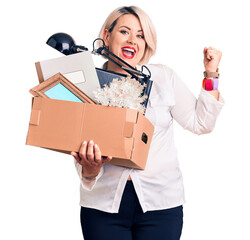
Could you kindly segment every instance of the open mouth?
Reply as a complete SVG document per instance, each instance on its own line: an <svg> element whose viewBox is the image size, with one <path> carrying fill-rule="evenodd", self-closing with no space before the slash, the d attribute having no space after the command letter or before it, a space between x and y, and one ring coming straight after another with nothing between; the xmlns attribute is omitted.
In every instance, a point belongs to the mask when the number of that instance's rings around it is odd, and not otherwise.
<svg viewBox="0 0 250 240"><path fill-rule="evenodd" d="M136 52L136 50L134 48L126 46L127 47L123 47L122 50L123 56L126 58L131 59L135 56Z"/></svg>

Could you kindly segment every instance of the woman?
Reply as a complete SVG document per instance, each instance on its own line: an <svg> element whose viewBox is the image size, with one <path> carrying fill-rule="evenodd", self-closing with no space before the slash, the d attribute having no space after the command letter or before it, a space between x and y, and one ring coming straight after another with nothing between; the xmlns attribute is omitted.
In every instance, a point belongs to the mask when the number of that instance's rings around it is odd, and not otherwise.
<svg viewBox="0 0 250 240"><path fill-rule="evenodd" d="M176 151L173 138L173 118L186 129L198 134L208 133L213 129L217 117L222 107L223 102L219 95L218 90L209 91L202 89L198 100L192 95L173 70L163 65L148 65L152 75L153 84L145 116L151 121L155 128L146 167L144 171L106 164L112 157L102 158L99 146L92 141L83 143L78 153L71 152L75 159L76 167L81 180L81 221L84 240L114 239L135 240L160 239L175 240L180 239L183 221L182 207L184 199L182 176L179 169ZM151 22L147 15L137 7L121 7L111 13L102 27L100 34L109 50L134 67L147 63L156 50L156 34ZM221 56L221 52L213 48L204 48L204 63L206 74L213 77L217 75L217 71ZM110 60L103 67L108 70L120 73L125 73ZM219 79L204 79L204 88L210 88L212 83Z"/></svg>

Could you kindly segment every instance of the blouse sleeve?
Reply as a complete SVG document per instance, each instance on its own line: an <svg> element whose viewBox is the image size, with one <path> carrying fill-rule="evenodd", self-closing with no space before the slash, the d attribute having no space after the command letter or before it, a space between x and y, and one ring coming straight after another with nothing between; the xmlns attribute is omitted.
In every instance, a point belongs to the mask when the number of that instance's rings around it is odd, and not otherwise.
<svg viewBox="0 0 250 240"><path fill-rule="evenodd" d="M91 191L94 187L96 184L98 180L103 174L103 168L102 166L101 170L98 175L94 178L90 180L86 178L85 179L82 175L82 167L75 159L74 161L76 169L77 172L81 183L81 186L86 190Z"/></svg>
<svg viewBox="0 0 250 240"><path fill-rule="evenodd" d="M211 132L215 125L216 120L224 104L224 101L220 93L219 96L220 96L218 101L210 94L202 88L198 99L192 94L186 86L177 75L173 71L172 80L172 84L174 93L175 105L171 108L171 113L173 117L183 128L188 130L198 135Z"/></svg>

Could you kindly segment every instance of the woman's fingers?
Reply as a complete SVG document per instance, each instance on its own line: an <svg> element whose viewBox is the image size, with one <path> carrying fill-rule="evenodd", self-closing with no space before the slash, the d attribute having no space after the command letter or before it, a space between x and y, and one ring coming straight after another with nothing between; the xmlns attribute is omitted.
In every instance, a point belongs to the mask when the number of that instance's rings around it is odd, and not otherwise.
<svg viewBox="0 0 250 240"><path fill-rule="evenodd" d="M216 49L217 48L210 47L208 48L207 48L205 52L206 54L216 56L221 57L222 53L222 52Z"/></svg>
<svg viewBox="0 0 250 240"><path fill-rule="evenodd" d="M110 156L106 157L104 157L102 158L102 162L103 164L108 162L112 160L112 157Z"/></svg>
<svg viewBox="0 0 250 240"><path fill-rule="evenodd" d="M81 159L78 153L77 152L73 152L72 150L71 154L79 164L81 163Z"/></svg>
<svg viewBox="0 0 250 240"><path fill-rule="evenodd" d="M86 157L87 143L88 142L84 141L81 146L79 151L79 155L81 159L86 161Z"/></svg>
<svg viewBox="0 0 250 240"><path fill-rule="evenodd" d="M76 160L79 164L90 167L102 167L103 164L108 162L113 158L110 156L106 157L102 157L101 152L101 151L98 145L96 144L91 140L87 143L85 140L82 144L80 148L79 153L75 152L71 152L71 154Z"/></svg>
<svg viewBox="0 0 250 240"><path fill-rule="evenodd" d="M97 144L95 144L94 147L95 162L100 163L98 164L102 163L102 159L101 152Z"/></svg>
<svg viewBox="0 0 250 240"><path fill-rule="evenodd" d="M204 64L206 72L216 72L218 68L222 55L222 52L213 47L205 47L203 52L204 54Z"/></svg>
<svg viewBox="0 0 250 240"><path fill-rule="evenodd" d="M87 155L87 160L92 163L92 161L93 163L95 158L94 155L94 144L93 140L90 140L87 146L86 157Z"/></svg>

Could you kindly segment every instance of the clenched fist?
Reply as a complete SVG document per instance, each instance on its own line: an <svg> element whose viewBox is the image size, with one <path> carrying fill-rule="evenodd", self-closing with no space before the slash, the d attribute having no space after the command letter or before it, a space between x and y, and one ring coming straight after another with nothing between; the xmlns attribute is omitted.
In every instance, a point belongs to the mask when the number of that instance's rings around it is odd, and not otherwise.
<svg viewBox="0 0 250 240"><path fill-rule="evenodd" d="M204 63L205 71L208 72L216 72L216 71L218 67L222 56L222 52L212 47L206 48L208 47L205 47L203 52L204 54Z"/></svg>

